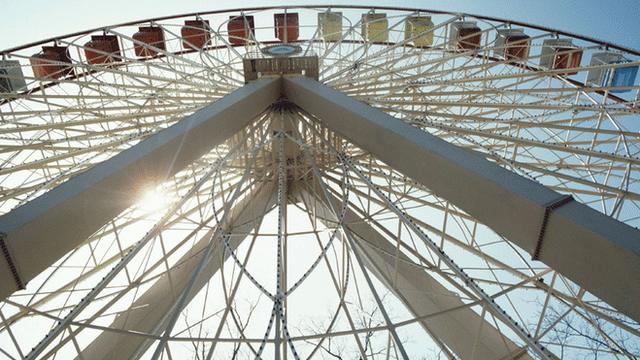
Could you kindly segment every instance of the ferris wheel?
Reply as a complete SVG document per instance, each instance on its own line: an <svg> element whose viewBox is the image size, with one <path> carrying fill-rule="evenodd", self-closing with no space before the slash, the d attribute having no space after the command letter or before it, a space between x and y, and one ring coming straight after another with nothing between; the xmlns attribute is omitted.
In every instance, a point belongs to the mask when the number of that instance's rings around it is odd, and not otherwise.
<svg viewBox="0 0 640 360"><path fill-rule="evenodd" d="M640 357L640 89L636 82L640 52L596 39L516 21L423 9L347 6L300 6L234 9L173 16L102 27L0 51L0 359L632 359Z"/></svg>

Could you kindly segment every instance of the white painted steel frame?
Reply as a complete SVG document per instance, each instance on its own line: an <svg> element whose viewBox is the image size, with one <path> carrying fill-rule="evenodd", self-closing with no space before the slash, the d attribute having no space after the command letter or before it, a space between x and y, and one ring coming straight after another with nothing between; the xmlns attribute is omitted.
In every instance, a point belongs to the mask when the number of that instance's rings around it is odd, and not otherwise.
<svg viewBox="0 0 640 360"><path fill-rule="evenodd" d="M637 208L637 135L625 121L639 114L633 103L608 93L623 87L585 87L562 74L566 70L544 70L527 67L539 59L535 56L529 57L526 67L514 67L500 59L484 56L492 50L491 35L507 22L493 23L484 31L481 53L454 52L438 47L440 36L432 49L415 49L407 37L382 46L358 39L360 20L349 24L339 41L325 43L315 34L308 42L307 51L320 50L326 84L452 143L483 151L486 157L526 177L530 169L560 182L549 185L549 178L541 180L550 189L574 194L582 203L598 208L606 215L637 223L633 213ZM158 59L137 59L128 48L118 66L101 67L83 63L82 42L66 37L58 41L78 53L72 66L81 76L68 78L56 84L35 81L36 91L18 95L9 112L0 112L0 119L21 124L0 129L10 143L0 153L30 154L32 162L8 161L0 170L3 179L0 202L14 197L24 204L37 196L36 186L49 189L99 162L97 158L85 162L86 154L112 155L194 110L234 89L238 83L237 59L270 42L250 35L252 43L245 48L230 46L223 35L225 22L211 35L223 46L196 51L193 59L180 50L180 36L168 18L157 22L173 43ZM447 216L476 221L447 201L443 229L414 213L397 215L403 222L412 221L445 240L523 280L513 285L510 279L475 277L481 286L501 285L508 288L492 295L504 300L512 289L548 292L535 331L535 339L544 338L569 311L587 321L606 321L638 337L638 330L623 317L580 289L575 294L562 275L533 262L523 261L530 269L513 268L470 244L452 237L447 228ZM389 217L395 204L385 203L387 192L409 200L413 195L403 192L416 184L374 158L354 159L351 176L359 170L367 174L352 191L366 203L386 206ZM18 306L21 312L6 319L0 311L3 327L11 336L14 319L42 316L61 320L66 309L48 310L42 304L48 300L83 291L73 286L65 286L22 308L15 302L19 295L4 304ZM137 337L162 340L170 357L169 346L188 341L212 344L206 358L212 358L216 343L275 344L273 339L220 338L220 326L215 336L197 339L178 335L168 338L160 329ZM316 353L323 340L344 334L353 335L362 357L367 357L358 336L377 327L355 328L352 323L349 332L293 336L292 340L321 339L312 354ZM127 337L133 333L96 327L91 322L63 321L70 334L64 340L78 345L73 335L88 327ZM593 324L608 346L606 353L630 357L623 344L611 338L599 324ZM338 187L349 175L346 170L326 169L325 180ZM556 320L546 313L550 298L571 307ZM359 215L371 222L374 228L401 243L399 233L387 233L368 211L357 210ZM115 27L111 33L119 35L122 50L129 43L142 45L126 35L127 29ZM406 17L420 11L392 14L392 28L399 30ZM439 206L429 198L430 190L421 185L422 197L417 200L422 207ZM88 277L119 258L114 257L72 281ZM461 14L451 14L432 30L444 29ZM399 323L432 321L443 315L436 313ZM369 176L385 183L377 197ZM225 169L231 174L247 165L240 162ZM366 245L354 245L366 264ZM381 329L392 335L395 324L387 322ZM535 38L557 36L554 31L545 30ZM440 261L432 267L434 274L443 275ZM42 117L51 122L32 124L31 119ZM553 273L549 286L542 280L546 273ZM62 346L60 342L45 356L52 356ZM3 187L16 179L22 182L16 187ZM388 352L397 351L395 341L387 345ZM65 94L65 86L78 86L71 93ZM598 49L582 44L587 54ZM444 278L455 283L455 275L445 274ZM162 230L170 230L177 222L170 222ZM11 339L19 353L20 340ZM107 75L122 81L110 84ZM604 65L602 69L613 69L622 65ZM583 66L575 70L585 72L593 67ZM107 128L95 132L94 123ZM25 61L24 53L11 55ZM129 279L128 288L140 286ZM521 318L520 308L510 314ZM227 58L215 49L228 50ZM625 87L637 93L638 86ZM64 259L54 270L64 268ZM232 176L227 180L231 184L238 180ZM489 318L484 308L480 317ZM556 284L563 280L568 289ZM45 295L36 290L31 296ZM554 343L546 336L545 345ZM87 77L98 72L95 80ZM421 263L430 264L418 255ZM37 104L48 104L38 110ZM89 145L77 143L86 139ZM286 201L279 197L280 207ZM555 323L541 324L548 319ZM355 149L350 143L347 151Z"/></svg>
<svg viewBox="0 0 640 360"><path fill-rule="evenodd" d="M83 173L72 178L56 188L0 217L0 232L4 233L6 246L22 284L27 282L85 240L98 229L136 201L144 188L158 184L188 165L218 144L226 140L245 126L280 96L280 79L262 79L246 86L164 130ZM5 257L0 263L0 298L4 299L19 288Z"/></svg>
<svg viewBox="0 0 640 360"><path fill-rule="evenodd" d="M488 337L487 341L493 342L493 345L485 347L481 346L483 342L482 337L474 346L468 347L475 344L465 341L461 341L452 335L455 334L459 334L464 331L463 327L455 329L453 325L457 321L446 321L449 325L449 329L453 329L448 334L445 330L445 328L435 324L434 319L431 319L431 325L427 327L438 339L449 346L458 354L464 357L470 356L470 351L474 353L481 358L485 358L483 351L497 351L495 344L499 341L495 338L500 337L497 333L493 333L490 329L492 329L492 325L485 324L484 329L484 333L481 333L483 337ZM299 104L308 110L310 109L309 101L310 102L318 101L318 96L322 95L308 93L310 91L315 91L304 88L296 88L290 85L290 83L300 86L299 83L303 83L302 87L305 85L309 87L318 86L309 80L305 79L293 79L289 78L285 80L285 86L289 86L288 91L289 97L293 100L301 103ZM385 276L383 269L390 265L384 261L386 259L368 251L366 245L358 246L358 251L362 251L366 257L358 261L363 261L371 271L381 278L385 283L389 284L389 278ZM123 346L121 350L126 352L127 354L132 355L131 351L138 353L144 348L140 348L145 341L146 337L136 337L134 336L129 338L125 343L131 343L133 347ZM401 267L398 271L398 273L402 279L414 279L412 280L407 280L407 286L414 286L417 288L421 288L424 284L418 285L414 283L419 277L412 273L412 269ZM396 288L395 290L400 292L401 297L409 309L418 309L425 305L426 303L419 300L409 297ZM372 125L364 125L360 124L359 129L363 135L353 135L353 133L347 133L343 135L357 143L360 142L359 136L367 136L371 130L368 126ZM369 240L375 239L377 233L371 227L366 229L354 232L361 238L369 238ZM478 323L483 321L469 309L459 310L469 318L465 320L470 323ZM282 155L285 153L281 149L279 152L278 172L280 180L279 183L282 188L282 178L284 172ZM425 134L416 129L404 125L408 127L403 130L409 132L410 136L406 136L415 139L415 137L429 137ZM396 165L396 159L390 159L384 155L380 155L378 150L374 147L370 148L368 148L372 153L386 160L391 166ZM112 353L109 351L117 351L118 346L114 347L110 346L106 348L94 342L95 345L89 348L92 349L96 346L100 346L100 350L99 353ZM381 120L384 121L383 125L388 126L403 124L398 120L391 118L391 121L386 114L384 116L388 117ZM367 115L367 122L370 118L374 118L379 115L377 111L363 105ZM435 305L435 308L428 306L422 310L427 313L434 313L442 310L443 303L439 305ZM154 325L152 329L145 329L148 331L154 331L159 325L159 321L162 319L156 319L155 315L150 317L147 320ZM105 336L108 339L114 336L119 339L124 336L118 333L105 332L101 338ZM318 108L311 107L311 111L318 112L321 119L326 122L325 118L328 116L326 112L318 111ZM407 142L405 137L404 139L395 145L400 148L397 152L401 153L405 150L403 147ZM278 80L269 80L269 84L277 90L271 90L272 93L274 91L279 92L279 86L274 84L278 84ZM468 155L471 153L464 153L464 155L460 155L459 161L461 157L464 161L465 156L477 160L481 160L474 155ZM152 308L156 308L158 305L161 309L165 305L162 301L159 303L152 302ZM356 214L350 213L351 218L348 222L358 223L355 219ZM383 133L382 138L394 134L387 129ZM282 194L278 196L280 205L282 206L284 199ZM331 107L327 106L326 109L332 108L335 109L341 109L340 107L336 107L336 104L331 104ZM130 151L135 151L143 147L138 145L133 147ZM431 287L438 285L436 281L431 281L428 285ZM513 347L508 347L508 352L517 351L517 348ZM357 106L350 105L344 108L354 109L358 110ZM321 213L326 213L327 209L315 209ZM384 248L385 244L383 242L376 245L380 248ZM166 312L158 312L156 315L160 315L164 318ZM507 172L491 164L488 164L502 172ZM490 358L496 354L490 355L490 352L485 354L486 358ZM338 115L343 121L347 119L342 113L342 116ZM442 318L446 318L453 315L444 314L446 315L441 315ZM429 280L428 275L425 274L425 276L422 281ZM304 101L297 97L301 95L305 96ZM337 131L339 132L343 131L340 126L337 126ZM105 341L105 344L115 344L111 341ZM424 153L417 152L417 156L423 156ZM280 324L281 320L277 318L276 325ZM150 291L151 294L156 293L155 288ZM148 302L144 296L140 301ZM325 214L325 216L319 216L326 219L330 216ZM247 100L252 100L252 96L247 96ZM162 287L162 282L159 282L157 286ZM454 146L447 144L450 148L455 148ZM368 112L374 110L374 115ZM369 145L365 140L364 142L365 146ZM335 124L329 123L330 128ZM408 157L407 154L403 154L404 158ZM336 93L334 90L328 90L331 92ZM355 247L355 243L352 240L351 242ZM404 169L400 166L398 166L400 170ZM283 221L282 215L279 221ZM303 91L301 90L307 90L307 94ZM433 300L437 304L438 300ZM382 124L379 121L377 125ZM277 147L281 148L282 144ZM323 104L320 100L319 104ZM309 193L305 193L309 197ZM362 231L366 231L363 235ZM380 237L379 240L384 241ZM125 353L117 353L121 355ZM276 311L280 312L277 309L273 311ZM464 321L459 323L464 324ZM523 356L528 356L526 355L520 354ZM474 329L479 327L475 326ZM278 349L279 345L275 348ZM88 349L89 352L93 351ZM326 102L324 105L328 105ZM352 121L350 119L346 121ZM315 199L316 202L319 199ZM350 231L354 231L352 228ZM128 338L125 335L124 338Z"/></svg>
<svg viewBox="0 0 640 360"><path fill-rule="evenodd" d="M456 294L447 289L430 275L415 264L404 254L396 251L395 245L390 243L377 231L352 210L348 210L345 215L346 227L358 240L356 244L364 256L366 266L383 283L399 297L416 318L426 315L442 313L420 322L421 326L447 346L460 358L465 359L474 357L478 359L500 359L514 356L520 359L531 359L529 355L499 333L489 322L482 318L458 299ZM331 200L333 209L342 207L339 199L332 195L326 200L323 193L317 193L324 185L313 186L300 184L295 194L308 206L313 206L316 216L329 226L337 220L326 202ZM478 336L477 341L468 341ZM476 336L477 329L481 329Z"/></svg>
<svg viewBox="0 0 640 360"><path fill-rule="evenodd" d="M317 117L327 126L388 164L429 188L436 194L448 200L533 255L538 247L539 259L568 277L632 318L640 320L640 310L636 300L640 297L640 231L577 202L572 201L550 212L544 210L564 197L558 193L489 162L476 153L456 147L434 136L421 131L369 106L308 78L290 76L284 78L284 91L290 100ZM542 221L547 214L549 222Z"/></svg>

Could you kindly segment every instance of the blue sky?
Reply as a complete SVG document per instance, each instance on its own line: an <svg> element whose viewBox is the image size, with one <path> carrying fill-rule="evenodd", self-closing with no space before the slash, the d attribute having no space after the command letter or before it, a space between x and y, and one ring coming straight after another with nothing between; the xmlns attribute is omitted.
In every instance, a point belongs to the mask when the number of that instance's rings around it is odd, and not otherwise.
<svg viewBox="0 0 640 360"><path fill-rule="evenodd" d="M387 1L334 0L330 2L322 1L281 1L247 0L240 1L184 0L165 1L153 0L113 0L107 1L85 0L60 0L56 1L34 0L0 0L0 6L3 15L0 24L0 50L42 39L91 28L117 23L159 16L227 8L274 5L279 4L348 4L379 5L413 7L454 11L506 18L538 24L594 37L640 50L640 0L510 0L459 0Z"/></svg>

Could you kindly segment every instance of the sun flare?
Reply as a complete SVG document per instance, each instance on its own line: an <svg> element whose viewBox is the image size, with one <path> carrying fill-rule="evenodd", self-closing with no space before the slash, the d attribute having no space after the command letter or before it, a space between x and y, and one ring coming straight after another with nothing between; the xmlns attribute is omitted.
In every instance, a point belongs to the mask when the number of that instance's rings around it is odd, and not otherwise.
<svg viewBox="0 0 640 360"><path fill-rule="evenodd" d="M164 209L168 206L170 202L170 198L158 188L151 188L144 191L137 204L137 207L141 210L145 212L156 212Z"/></svg>

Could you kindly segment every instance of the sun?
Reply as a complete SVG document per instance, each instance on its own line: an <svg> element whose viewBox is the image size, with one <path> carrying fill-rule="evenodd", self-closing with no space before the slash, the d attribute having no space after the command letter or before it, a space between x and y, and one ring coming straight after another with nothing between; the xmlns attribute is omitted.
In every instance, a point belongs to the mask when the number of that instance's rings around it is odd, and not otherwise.
<svg viewBox="0 0 640 360"><path fill-rule="evenodd" d="M162 189L155 187L157 188L149 188L144 190L137 204L137 208L145 212L157 212L163 210L169 206L171 199Z"/></svg>

